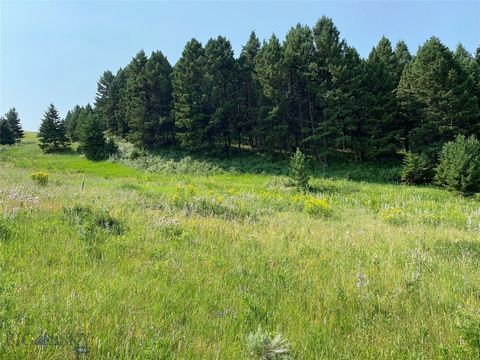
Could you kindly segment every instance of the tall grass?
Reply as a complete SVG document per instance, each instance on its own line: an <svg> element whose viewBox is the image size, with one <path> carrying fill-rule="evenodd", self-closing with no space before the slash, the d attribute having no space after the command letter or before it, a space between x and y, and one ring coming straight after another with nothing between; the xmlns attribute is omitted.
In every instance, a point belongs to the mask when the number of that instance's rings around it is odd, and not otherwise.
<svg viewBox="0 0 480 360"><path fill-rule="evenodd" d="M108 359L254 359L277 350L291 359L419 359L475 359L480 357L480 203L436 188L376 183L339 178L339 171L328 177L315 176L310 182L312 192L302 195L272 180L272 175L234 172L149 172L120 163L90 162L76 154L42 155L37 150L34 138L29 137L26 144L0 149L0 359L38 358L45 359L103 358ZM39 187L29 178L32 172L48 170L49 183Z"/></svg>

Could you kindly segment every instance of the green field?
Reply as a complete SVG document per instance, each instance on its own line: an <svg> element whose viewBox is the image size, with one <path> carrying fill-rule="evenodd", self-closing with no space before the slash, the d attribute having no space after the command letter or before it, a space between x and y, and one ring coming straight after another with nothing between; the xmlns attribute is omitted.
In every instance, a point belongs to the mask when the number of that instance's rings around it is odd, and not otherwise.
<svg viewBox="0 0 480 360"><path fill-rule="evenodd" d="M43 155L32 133L18 146L0 148L0 359L9 359L229 359L252 359L247 337L259 328L279 334L290 344L290 359L479 359L480 350L480 202L433 187L417 187L342 179L341 171L311 178L312 193L304 195L285 187L270 173L256 174L246 171L195 171L195 166L178 171L146 172L124 164L88 161L76 154ZM44 188L32 182L31 173L47 170L50 182ZM46 331L52 341L42 348L34 341ZM80 356L78 346L88 346L88 354Z"/></svg>

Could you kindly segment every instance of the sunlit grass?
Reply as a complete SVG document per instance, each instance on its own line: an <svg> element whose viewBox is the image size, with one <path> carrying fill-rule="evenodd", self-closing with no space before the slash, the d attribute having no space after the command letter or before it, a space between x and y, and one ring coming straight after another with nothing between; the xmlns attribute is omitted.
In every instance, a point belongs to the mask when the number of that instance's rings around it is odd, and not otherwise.
<svg viewBox="0 0 480 360"><path fill-rule="evenodd" d="M41 155L31 134L22 145L0 150L0 358L75 359L75 349L86 342L90 358L131 359L242 359L251 357L251 336L260 328L271 334L281 333L292 359L384 358L473 359L480 357L480 203L436 188L380 184L316 177L311 181L312 193L305 195L273 184L271 175L228 172L206 175L143 172L117 163L88 161L76 154ZM32 341L45 332L64 340L43 348ZM48 171L48 186L40 186L31 179L32 172Z"/></svg>

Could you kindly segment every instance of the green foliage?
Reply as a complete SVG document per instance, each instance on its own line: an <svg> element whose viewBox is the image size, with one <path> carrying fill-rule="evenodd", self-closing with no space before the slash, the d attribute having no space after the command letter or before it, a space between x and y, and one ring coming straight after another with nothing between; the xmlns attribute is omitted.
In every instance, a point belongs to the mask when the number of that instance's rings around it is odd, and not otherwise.
<svg viewBox="0 0 480 360"><path fill-rule="evenodd" d="M102 74L97 84L95 111L108 134L125 138L140 148L157 151L171 145L179 145L186 149L228 154L247 149L274 157L286 157L300 147L305 154L314 158L323 167L331 165L340 154L355 161L399 161L398 152L405 151L424 154L433 163L444 143L453 139L457 134L476 135L480 134L480 50L474 58L461 44L453 54L437 37L424 42L414 59L404 41L399 41L393 49L390 39L382 37L366 59L362 59L356 50L345 41L331 19L324 16L312 27L298 24L288 31L283 41L274 35L261 43L253 31L236 60L230 42L223 36L209 39L204 46L194 38L187 43L178 62L173 67L159 50L147 56L142 49L126 67L115 74L108 70ZM77 140L75 127L79 121L77 108L67 115L68 132L73 141Z"/></svg>
<svg viewBox="0 0 480 360"><path fill-rule="evenodd" d="M10 228L10 226L7 221L2 218L0 218L0 242L9 240L11 238L12 232Z"/></svg>
<svg viewBox="0 0 480 360"><path fill-rule="evenodd" d="M411 151L425 153L431 160L435 160L445 142L454 140L457 134L471 135L478 134L479 130L478 118L480 114L478 100L475 95L474 85L469 75L452 53L438 38L432 37L420 47L415 58L410 65L406 67L398 86L397 95L404 124L405 140L407 146Z"/></svg>
<svg viewBox="0 0 480 360"><path fill-rule="evenodd" d="M90 113L85 116L79 126L79 137L80 145L79 149L84 153L88 160L103 160L114 153L116 149L113 140L109 140L108 144L103 131L103 126L96 114Z"/></svg>
<svg viewBox="0 0 480 360"><path fill-rule="evenodd" d="M64 208L64 214L67 219L78 226L79 232L82 236L86 237L90 235L95 236L100 231L114 235L120 235L125 231L123 224L118 220L110 215L108 211L104 210L94 210L87 206L77 205L70 207Z"/></svg>
<svg viewBox="0 0 480 360"><path fill-rule="evenodd" d="M173 112L175 120L175 125L182 144L190 148L195 148L202 147L206 142L207 136L206 132L208 128L208 119L206 115L205 64L205 51L201 44L197 40L193 39L186 44L186 45L178 62L175 67L173 75Z"/></svg>
<svg viewBox="0 0 480 360"><path fill-rule="evenodd" d="M289 355L290 351L290 344L280 333L274 334L264 331L260 326L255 333L250 333L247 337L247 345L250 352L250 355L259 360L284 359L290 359Z"/></svg>
<svg viewBox="0 0 480 360"><path fill-rule="evenodd" d="M309 197L304 200L304 210L307 214L318 217L328 217L332 215L332 210L330 205L326 199L315 197Z"/></svg>
<svg viewBox="0 0 480 360"><path fill-rule="evenodd" d="M291 158L290 163L290 168L289 175L291 180L293 184L298 190L303 191L307 191L309 186L308 184L309 178L306 171L306 163L305 156L298 147L295 153Z"/></svg>
<svg viewBox="0 0 480 360"><path fill-rule="evenodd" d="M22 129L19 116L18 113L15 108L11 108L5 115L5 119L13 133L13 136L15 140L15 142L20 142L24 135L23 129ZM0 142L1 144L1 139Z"/></svg>
<svg viewBox="0 0 480 360"><path fill-rule="evenodd" d="M85 107L77 105L70 111L68 111L67 115L64 122L67 133L68 138L73 141L79 141L81 128L85 120L95 113L89 103Z"/></svg>
<svg viewBox="0 0 480 360"><path fill-rule="evenodd" d="M401 209L397 208L385 208L387 209L382 209L379 213L380 216L382 220L388 223L395 225L403 225L407 223L407 218L403 211Z"/></svg>
<svg viewBox="0 0 480 360"><path fill-rule="evenodd" d="M0 118L0 145L11 145L15 144L15 137L14 133L6 119L2 118Z"/></svg>
<svg viewBox="0 0 480 360"><path fill-rule="evenodd" d="M443 147L439 157L439 163L436 169L435 182L440 185L450 190L457 191L465 195L472 195L480 191L480 141L473 136L467 138L460 134L454 141L446 143Z"/></svg>
<svg viewBox="0 0 480 360"><path fill-rule="evenodd" d="M51 104L45 113L39 130L38 137L40 141L39 147L46 153L58 152L66 149L69 147L70 143L67 137L64 121L61 120L57 110L53 104Z"/></svg>
<svg viewBox="0 0 480 360"><path fill-rule="evenodd" d="M422 154L418 154L410 152L405 152L400 176L403 183L410 184L421 184L430 182L432 180L433 176L432 166L429 160L426 156Z"/></svg>
<svg viewBox="0 0 480 360"><path fill-rule="evenodd" d="M144 172L119 163L93 162L72 153L46 155L39 151L34 134L28 133L21 145L1 148L0 159L0 193L1 218L10 231L9 241L0 241L0 314L2 321L0 359L36 358L40 352L37 346L8 346L10 339L35 339L46 330L51 334L86 334L91 358L198 358L255 359L287 346L274 340L277 326L290 344L287 356L297 359L376 358L478 359L478 287L480 250L478 202L433 186L411 187L377 182L389 171L388 165L336 163L311 175L310 185L315 194L304 195L285 187L266 188L275 172L288 169L288 161L272 163L262 156L202 158L223 168L223 172L206 174L192 173ZM327 199L336 216L311 215L303 208L308 197ZM34 186L28 175L36 169L47 169L56 185L43 189ZM39 357L72 358L71 346L46 346ZM187 153L176 150L176 158L165 150L160 157L179 161ZM185 199L173 205L177 185L184 189ZM118 221L124 232L113 231ZM233 166L242 171L228 171Z"/></svg>
<svg viewBox="0 0 480 360"><path fill-rule="evenodd" d="M42 186L47 186L48 184L49 177L47 172L34 172L36 173L32 173L30 177L37 185Z"/></svg>

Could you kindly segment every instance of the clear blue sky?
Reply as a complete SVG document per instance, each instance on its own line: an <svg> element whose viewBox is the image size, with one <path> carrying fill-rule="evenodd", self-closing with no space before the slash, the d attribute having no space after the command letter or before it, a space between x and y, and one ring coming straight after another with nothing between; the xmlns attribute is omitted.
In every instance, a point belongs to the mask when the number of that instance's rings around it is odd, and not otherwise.
<svg viewBox="0 0 480 360"><path fill-rule="evenodd" d="M81 105L93 102L97 80L105 69L115 70L127 64L142 47L148 53L159 48L173 64L179 57L185 43L193 37L204 43L212 36L222 35L229 38L237 55L253 29L260 38L268 38L273 32L283 39L289 28L298 23L313 25L323 15L331 17L345 39L365 57L383 34L394 43L401 39L406 41L411 51L415 52L420 44L433 35L437 36L453 50L460 41L472 54L480 42L480 1L422 1L390 2L385 1L299 2L271 2L261 1L225 2L97 1L0 1L0 115L14 105L20 113L25 130L38 129L43 112L51 102L57 106L62 116L77 103Z"/></svg>

